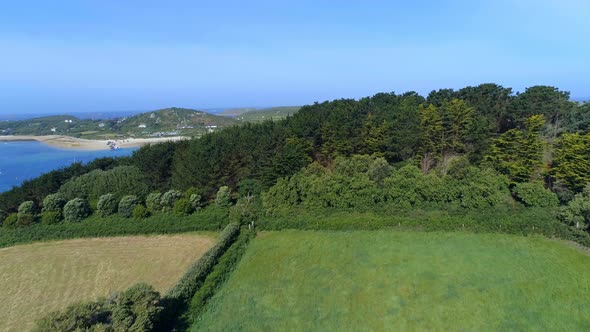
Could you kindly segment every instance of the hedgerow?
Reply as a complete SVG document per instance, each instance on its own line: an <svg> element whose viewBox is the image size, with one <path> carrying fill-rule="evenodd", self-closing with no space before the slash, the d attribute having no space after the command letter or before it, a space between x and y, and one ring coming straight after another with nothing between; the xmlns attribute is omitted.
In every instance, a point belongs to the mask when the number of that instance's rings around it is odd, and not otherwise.
<svg viewBox="0 0 590 332"><path fill-rule="evenodd" d="M188 324L193 324L198 318L207 303L221 286L226 282L245 252L249 242L255 235L255 231L243 229L237 239L223 255L192 298L188 309L184 319Z"/></svg>
<svg viewBox="0 0 590 332"><path fill-rule="evenodd" d="M189 216L180 217L169 214L161 214L149 217L138 222L116 215L105 217L94 215L80 222L72 223L61 223L54 225L35 224L29 227L17 228L17 214L13 214L5 220L4 227L0 228L0 248L18 244L31 242L91 237L100 237L130 235L159 234L170 234L197 231L219 231L228 223L228 210L215 207L208 207Z"/></svg>
<svg viewBox="0 0 590 332"><path fill-rule="evenodd" d="M232 223L227 225L220 235L216 244L191 266L183 276L168 292L163 300L165 309L162 314L162 319L159 328L161 330L167 330L171 329L179 323L180 316L186 311L190 300L203 283L219 259L224 253L234 242L240 232L240 226L236 223Z"/></svg>
<svg viewBox="0 0 590 332"><path fill-rule="evenodd" d="M482 209L478 210L450 209L446 211L440 210L415 209L407 210L393 210L387 209L359 212L348 210L326 209L317 209L313 210L302 208L293 209L279 216L265 216L260 218L257 223L257 228L264 230L281 230L288 229L311 230L368 230L387 229L429 231L469 231L477 233L503 233L521 235L539 234L549 237L555 237L576 242L586 246L590 246L590 237L587 232L569 226L556 220L551 210L546 208L527 208L520 206L511 207Z"/></svg>
<svg viewBox="0 0 590 332"><path fill-rule="evenodd" d="M207 275L218 259L233 242L237 236L240 228L236 222L231 224L227 225L220 235L216 244L208 251L196 262L192 265L182 278L169 291L166 296L168 298L180 299L185 301L191 297Z"/></svg>

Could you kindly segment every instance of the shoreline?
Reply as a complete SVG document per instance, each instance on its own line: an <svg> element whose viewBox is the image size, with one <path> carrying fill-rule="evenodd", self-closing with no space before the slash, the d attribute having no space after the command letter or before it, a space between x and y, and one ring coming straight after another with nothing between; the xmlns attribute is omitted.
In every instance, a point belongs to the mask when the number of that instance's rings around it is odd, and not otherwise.
<svg viewBox="0 0 590 332"><path fill-rule="evenodd" d="M4 136L0 136L0 142L36 141L50 146L63 149L82 150L92 151L103 150L109 150L111 149L107 142L115 142L118 147L121 148L139 147L151 144L163 142L176 141L187 139L191 137L179 136L168 137L148 138L135 138L104 140L93 140L77 138L68 136L58 135L37 136L31 135L6 135Z"/></svg>

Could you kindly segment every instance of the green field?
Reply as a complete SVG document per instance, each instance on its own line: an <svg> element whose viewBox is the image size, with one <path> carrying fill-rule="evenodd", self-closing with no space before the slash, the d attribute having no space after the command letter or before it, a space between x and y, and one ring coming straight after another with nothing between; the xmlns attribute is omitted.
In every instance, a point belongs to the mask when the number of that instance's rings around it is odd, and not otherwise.
<svg viewBox="0 0 590 332"><path fill-rule="evenodd" d="M16 246L0 249L0 331L27 331L33 327L35 320L52 311L64 309L67 305L80 301L90 301L102 296L109 296L112 292L121 291L139 282L146 282L154 286L157 291L164 292L182 276L191 264L199 258L215 242L215 236L191 234L166 236L146 236L99 238L59 241Z"/></svg>
<svg viewBox="0 0 590 332"><path fill-rule="evenodd" d="M590 258L587 253L563 243L538 236L526 237L492 234L398 232L390 231L321 232L286 231L263 233L253 240L244 257L226 284L216 295L193 327L192 331L250 330L263 331L286 330L304 331L327 330L424 330L428 331L465 330L590 330L590 315L587 308L590 295Z"/></svg>

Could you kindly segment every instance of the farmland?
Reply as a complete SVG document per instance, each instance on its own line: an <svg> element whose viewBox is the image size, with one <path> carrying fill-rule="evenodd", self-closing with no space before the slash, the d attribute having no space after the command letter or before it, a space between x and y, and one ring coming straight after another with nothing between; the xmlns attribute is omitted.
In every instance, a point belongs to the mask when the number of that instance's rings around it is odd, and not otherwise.
<svg viewBox="0 0 590 332"><path fill-rule="evenodd" d="M0 290L0 331L18 331L29 330L34 326L34 321L50 311L63 309L69 304L81 301L89 301L125 289L138 282L146 282L154 286L157 291L164 292L175 283L191 264L207 250L215 242L215 236L211 233L205 234L189 234L169 236L145 236L84 239L30 244L0 249L0 279L2 283Z"/></svg>
<svg viewBox="0 0 590 332"><path fill-rule="evenodd" d="M586 302L590 294L590 258L585 252L539 236L524 237L494 234L398 232L392 231L314 232L304 231L264 232L252 241L246 254L226 284L212 300L192 330L387 330L589 330L590 318L587 314Z"/></svg>

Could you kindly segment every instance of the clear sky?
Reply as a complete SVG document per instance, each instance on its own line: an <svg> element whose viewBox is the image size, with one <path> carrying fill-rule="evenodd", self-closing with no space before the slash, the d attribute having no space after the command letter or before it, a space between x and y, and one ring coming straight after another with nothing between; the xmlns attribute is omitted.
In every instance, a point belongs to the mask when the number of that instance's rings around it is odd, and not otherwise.
<svg viewBox="0 0 590 332"><path fill-rule="evenodd" d="M590 97L590 2L583 0L503 0L325 1L317 0L279 1L245 1L53 0L19 0L0 3L0 113L147 110L169 106L201 108L306 104L338 98L356 98L380 92L402 92L412 90L427 94L430 90L446 87L455 88L493 81L521 92L525 87L538 84L554 85L571 92L573 97Z"/></svg>

